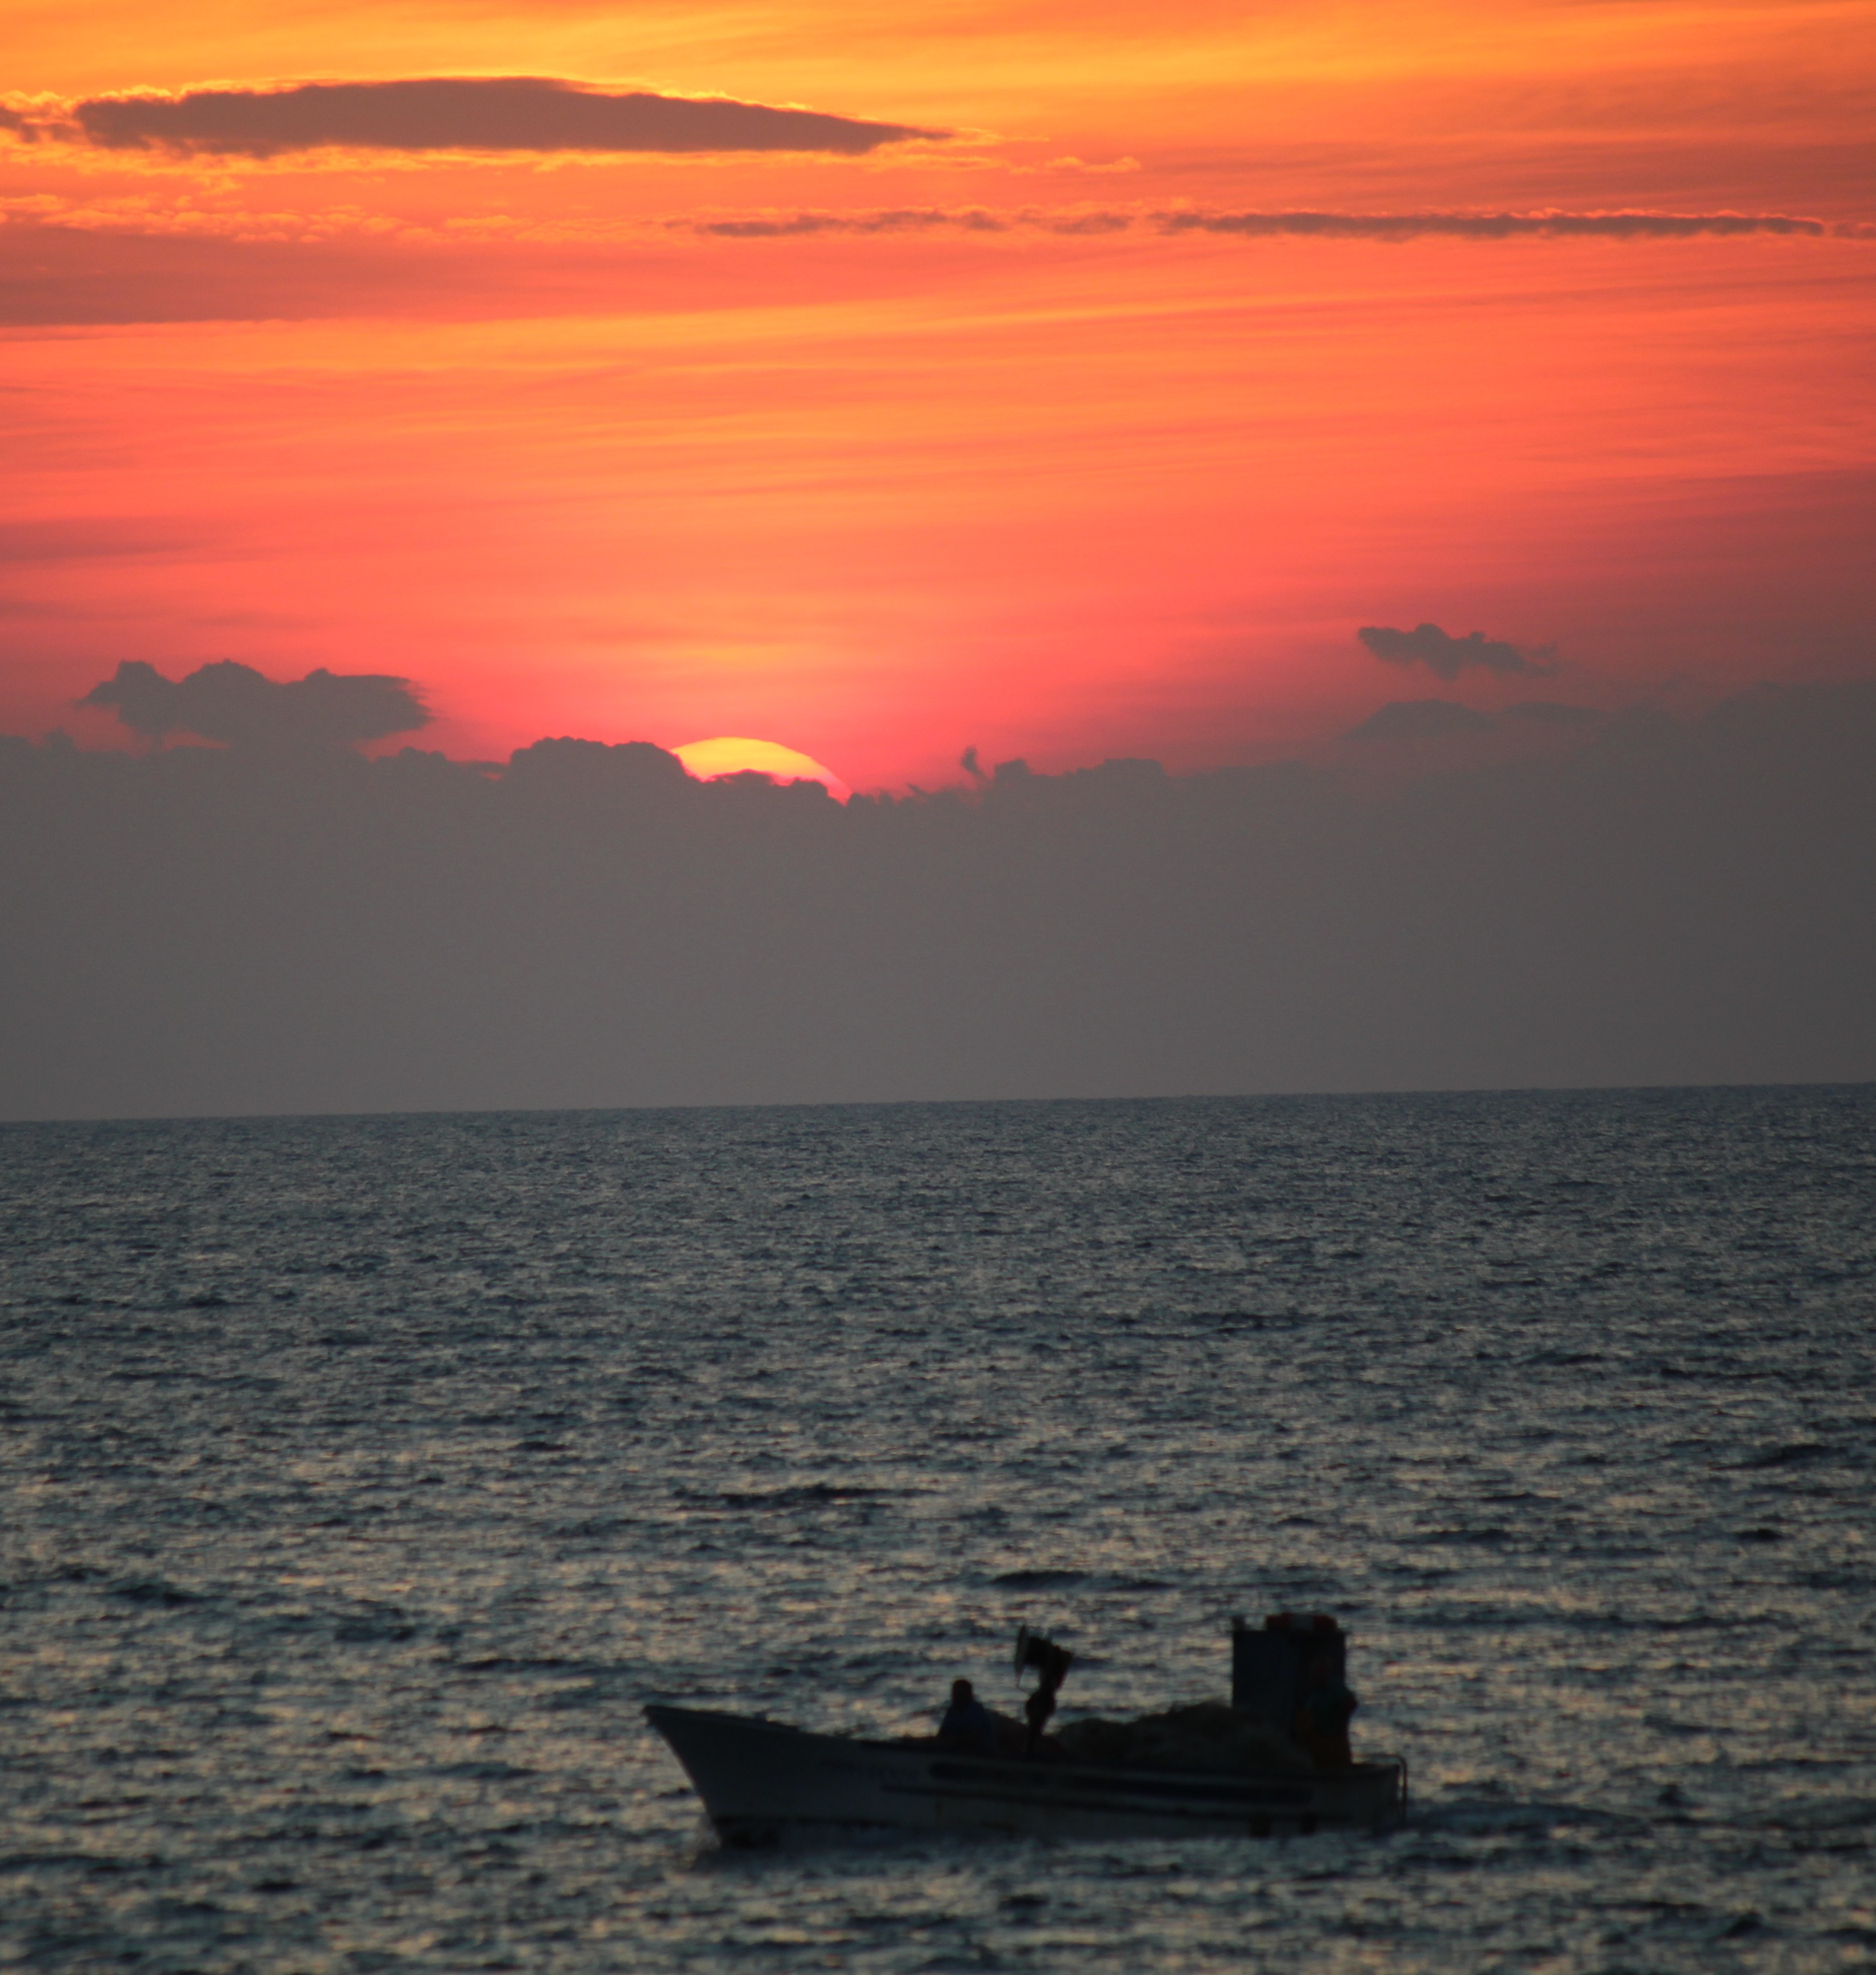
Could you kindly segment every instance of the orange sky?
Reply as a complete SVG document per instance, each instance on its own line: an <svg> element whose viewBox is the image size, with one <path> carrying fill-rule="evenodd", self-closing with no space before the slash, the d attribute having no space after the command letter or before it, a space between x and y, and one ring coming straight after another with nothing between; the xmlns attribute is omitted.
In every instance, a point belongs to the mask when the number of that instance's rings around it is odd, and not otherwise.
<svg viewBox="0 0 1876 1975"><path fill-rule="evenodd" d="M111 738L111 722L67 703L126 657L177 670L228 657L289 677L317 665L411 675L440 716L426 744L482 757L553 732L676 744L724 732L801 748L859 787L951 778L964 744L1050 767L1132 753L1193 767L1310 748L1397 697L1693 703L1756 679L1840 676L1871 669L1871 310L1876 301L1876 5L1578 0L1448 5L718 6L217 7L31 5L8 10L15 140L0 139L7 475L0 487L0 729ZM97 148L69 130L76 103L130 91L470 75L536 76L764 104L951 133L850 155L301 150L264 158ZM1560 654L1553 677L1437 679L1371 658L1355 630L1427 622ZM1805 220L1799 229L1362 235L1359 218L1635 214ZM1243 234L1192 222L1306 212L1336 230Z"/></svg>

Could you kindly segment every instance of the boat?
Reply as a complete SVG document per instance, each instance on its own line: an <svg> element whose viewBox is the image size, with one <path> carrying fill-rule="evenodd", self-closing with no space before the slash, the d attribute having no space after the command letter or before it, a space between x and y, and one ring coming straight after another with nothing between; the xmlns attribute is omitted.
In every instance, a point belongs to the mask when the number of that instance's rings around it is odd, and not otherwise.
<svg viewBox="0 0 1876 1975"><path fill-rule="evenodd" d="M1397 1754L1319 1768L1304 1763L1245 1770L1091 1761L1049 1748L1030 1709L1033 1753L977 1752L945 1745L935 1737L883 1739L814 1733L756 1716L655 1704L644 1711L687 1773L720 1839L736 1848L770 1845L787 1835L887 1829L1083 1839L1307 1835L1335 1826L1382 1829L1404 1818L1408 1804L1408 1764ZM1321 1625L1296 1628L1270 1621L1261 1633L1235 1627L1232 1707L1251 1720L1290 1724L1305 1651L1329 1648L1339 1666L1343 1635ZM1018 1661L1038 1643L1027 1632L1019 1636Z"/></svg>

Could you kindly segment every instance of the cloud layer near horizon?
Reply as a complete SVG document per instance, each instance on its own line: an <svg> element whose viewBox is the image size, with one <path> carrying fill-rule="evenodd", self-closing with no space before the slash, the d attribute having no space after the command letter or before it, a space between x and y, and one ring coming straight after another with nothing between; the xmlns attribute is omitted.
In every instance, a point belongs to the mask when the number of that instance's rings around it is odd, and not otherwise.
<svg viewBox="0 0 1876 1975"><path fill-rule="evenodd" d="M974 792L838 807L816 785L698 784L658 748L550 741L519 751L501 774L410 750L387 759L179 748L142 758L0 741L0 830L17 850L0 868L0 1116L20 1117L1858 1080L1876 1076L1875 685L1750 692L1688 725L1631 711L1589 726L1572 751L1544 763L1433 777L1376 803L1297 764L1178 778L1143 761L1049 777L1007 763Z"/></svg>
<svg viewBox="0 0 1876 1975"><path fill-rule="evenodd" d="M7 120L22 136L77 140L98 150L262 158L324 147L421 152L460 150L673 153L768 152L862 155L885 145L945 133L723 99L678 97L642 90L617 91L566 79L540 77L472 77L314 83L92 97L73 103L64 113Z"/></svg>

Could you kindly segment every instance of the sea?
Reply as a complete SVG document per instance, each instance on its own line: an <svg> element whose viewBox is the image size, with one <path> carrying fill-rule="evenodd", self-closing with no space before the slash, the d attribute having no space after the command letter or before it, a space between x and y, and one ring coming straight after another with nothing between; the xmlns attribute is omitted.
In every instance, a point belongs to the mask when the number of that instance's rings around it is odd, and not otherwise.
<svg viewBox="0 0 1876 1975"><path fill-rule="evenodd" d="M856 1970L1830 1971L1876 1964L1876 1086L1182 1101L1024 1103L14 1125L0 1139L0 1966L77 1971ZM642 1709L661 1701L750 1711L825 1730L928 1733L957 1674L1013 1709L1012 1639L1025 1623L1074 1651L1062 1715L1138 1714L1227 1692L1232 1617L1330 1612L1348 1628L1357 1750L1408 1756L1411 1812L1391 1834L1083 1842L908 1835L724 1850Z"/></svg>

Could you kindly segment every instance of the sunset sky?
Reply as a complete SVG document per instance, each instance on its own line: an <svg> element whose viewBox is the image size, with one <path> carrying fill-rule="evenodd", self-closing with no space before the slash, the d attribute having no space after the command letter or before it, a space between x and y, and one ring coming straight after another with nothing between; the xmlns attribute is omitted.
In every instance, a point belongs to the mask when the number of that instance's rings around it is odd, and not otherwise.
<svg viewBox="0 0 1876 1975"><path fill-rule="evenodd" d="M729 734L800 749L856 789L954 780L964 747L1050 768L1129 754L1189 770L1309 751L1399 698L1700 708L1751 682L1867 677L1876 603L1871 324L1876 304L1876 5L1845 0L1433 0L1421 5L906 0L891 8L670 5L12 5L0 153L5 476L0 484L0 731L124 743L108 711L70 704L127 659L176 675L227 658L286 679L318 667L409 677L436 715L421 744L484 759L550 734L675 746ZM1362 642L1359 631L1426 625L1476 645Z"/></svg>

